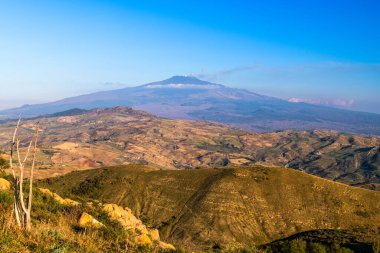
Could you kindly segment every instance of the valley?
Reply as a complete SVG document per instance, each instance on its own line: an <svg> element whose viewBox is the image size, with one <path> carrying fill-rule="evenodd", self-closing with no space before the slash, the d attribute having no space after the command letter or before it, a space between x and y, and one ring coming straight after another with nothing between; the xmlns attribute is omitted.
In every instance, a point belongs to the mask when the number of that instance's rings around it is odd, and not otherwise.
<svg viewBox="0 0 380 253"><path fill-rule="evenodd" d="M127 107L116 107L107 109L96 109L88 111L78 110L63 112L56 115L23 121L20 131L25 134L29 132L32 125L39 121L42 131L38 155L37 179L61 175L76 170L124 164L147 164L165 170L219 167L259 165L287 167L302 171L328 179L351 185L374 189L379 189L380 177L380 138L367 136L343 134L335 131L318 130L308 131L295 131L291 130L266 133L249 132L217 123L202 121L174 120L158 117L145 112L131 109ZM0 146L7 147L15 123L5 123L0 125ZM27 145L24 139L20 146Z"/></svg>

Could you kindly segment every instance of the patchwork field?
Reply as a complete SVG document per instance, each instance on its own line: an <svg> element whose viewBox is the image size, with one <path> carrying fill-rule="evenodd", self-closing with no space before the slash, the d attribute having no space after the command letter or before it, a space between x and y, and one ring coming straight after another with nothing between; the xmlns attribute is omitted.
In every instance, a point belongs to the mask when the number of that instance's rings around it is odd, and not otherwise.
<svg viewBox="0 0 380 253"><path fill-rule="evenodd" d="M124 164L149 164L161 169L190 169L220 166L224 167L240 165L248 166L257 165L288 167L342 183L374 189L379 189L380 177L380 138L343 134L332 131L286 131L267 133L248 132L221 124L202 121L173 120L157 117L150 114L125 107L118 107L109 109L98 109L89 111L75 110L61 113L54 116L23 121L21 128L21 146L26 147L28 143L27 136L35 123L39 122L42 132L39 147L37 177L42 178L60 175L76 170ZM15 123L0 124L0 146L7 148Z"/></svg>

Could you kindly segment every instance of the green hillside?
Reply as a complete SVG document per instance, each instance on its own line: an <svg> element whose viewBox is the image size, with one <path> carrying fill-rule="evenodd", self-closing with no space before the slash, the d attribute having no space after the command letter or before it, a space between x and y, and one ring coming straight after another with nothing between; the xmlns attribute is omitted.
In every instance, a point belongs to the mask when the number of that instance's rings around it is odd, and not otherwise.
<svg viewBox="0 0 380 253"><path fill-rule="evenodd" d="M158 228L164 240L188 248L203 249L234 241L244 245L268 243L303 231L327 229L364 231L369 234L376 234L380 225L380 193L329 181L302 172L281 168L270 168L258 166L223 169L206 169L171 171L158 170L152 167L140 165L129 165L77 172L53 179L48 179L39 183L42 186L52 189L65 196L73 198L79 196L83 199L96 199L105 203L114 203L131 208L134 214L151 226Z"/></svg>

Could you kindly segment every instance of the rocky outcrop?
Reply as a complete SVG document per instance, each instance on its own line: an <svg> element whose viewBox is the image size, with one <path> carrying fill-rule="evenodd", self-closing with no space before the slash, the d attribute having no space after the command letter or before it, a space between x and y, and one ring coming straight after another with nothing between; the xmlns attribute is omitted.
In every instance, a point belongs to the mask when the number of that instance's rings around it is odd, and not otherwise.
<svg viewBox="0 0 380 253"><path fill-rule="evenodd" d="M38 188L39 191L43 193L52 197L53 198L59 203L63 205L70 206L76 206L80 204L79 202L66 198L63 198L57 194L52 192L48 189L44 188Z"/></svg>
<svg viewBox="0 0 380 253"><path fill-rule="evenodd" d="M163 242L159 242L158 246L163 250L166 251L176 251L176 248L171 244L170 244Z"/></svg>
<svg viewBox="0 0 380 253"><path fill-rule="evenodd" d="M160 237L159 232L157 229L152 229L150 230L149 231L150 237L151 237L153 241L160 241Z"/></svg>
<svg viewBox="0 0 380 253"><path fill-rule="evenodd" d="M126 230L130 230L132 229L139 233L144 234L148 234L148 231L145 225L140 220L135 217L130 209L121 207L115 204L104 204L102 210L108 214L109 218L113 221L115 221L122 225Z"/></svg>
<svg viewBox="0 0 380 253"><path fill-rule="evenodd" d="M99 228L105 225L102 224L102 223L97 220L92 216L85 212L83 212L78 221L78 226L82 228Z"/></svg>
<svg viewBox="0 0 380 253"><path fill-rule="evenodd" d="M146 234L143 234L136 236L134 239L135 244L142 246L153 246L153 243L149 236Z"/></svg>
<svg viewBox="0 0 380 253"><path fill-rule="evenodd" d="M0 191L5 190L10 190L11 188L11 183L8 181L2 178L0 178Z"/></svg>
<svg viewBox="0 0 380 253"><path fill-rule="evenodd" d="M126 230L130 232L132 241L137 245L141 246L158 247L162 250L167 251L173 251L176 249L173 245L160 241L160 237L158 229L149 229L143 224L141 220L135 217L132 212L130 208L124 208L115 204L105 204L88 202L86 205L89 208L101 208L101 210L107 214L110 220L118 223ZM83 212L80 217L77 223L79 227L84 229L93 228L97 229L103 227L105 225L86 212ZM44 188L38 188L39 191L55 199L59 203L63 205L70 206L77 206L81 203L67 198L63 198L57 194L52 192L48 189ZM1 179L0 181L0 188L1 186Z"/></svg>
<svg viewBox="0 0 380 253"><path fill-rule="evenodd" d="M132 211L128 208L124 208L115 204L103 204L102 210L109 216L110 220L117 222L122 225L125 229L130 231L135 235L134 242L139 245L148 246L152 246L155 242L161 250L169 251L173 251L176 249L173 245L166 243L160 241L160 237L158 229L149 229L137 218L133 215Z"/></svg>

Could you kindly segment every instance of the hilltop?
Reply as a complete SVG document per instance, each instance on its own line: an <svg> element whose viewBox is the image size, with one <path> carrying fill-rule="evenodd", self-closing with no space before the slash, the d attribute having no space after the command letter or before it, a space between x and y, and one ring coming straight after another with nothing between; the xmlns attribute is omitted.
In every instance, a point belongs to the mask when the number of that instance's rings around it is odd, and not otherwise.
<svg viewBox="0 0 380 253"><path fill-rule="evenodd" d="M27 133L37 121L42 128L38 159L39 163L36 172L38 178L49 177L66 173L76 170L123 164L148 164L163 169L193 169L199 167L231 166L242 165L247 166L257 164L286 167L304 171L318 176L352 185L378 189L380 180L380 162L379 158L380 148L380 138L343 134L332 131L284 131L268 133L257 133L244 131L221 124L202 121L174 120L158 117L145 112L125 107L116 107L108 109L96 109L88 111L74 110L46 117L23 121L21 127L21 136ZM14 123L0 124L0 146L7 146L14 127ZM21 146L27 146L26 142L22 140Z"/></svg>
<svg viewBox="0 0 380 253"><path fill-rule="evenodd" d="M158 116L176 119L208 120L227 124L244 129L265 132L289 129L300 130L326 129L365 134L380 135L380 114L358 112L302 103L293 103L280 99L255 93L247 90L234 88L201 80L191 76L175 76L165 80L116 90L105 91L68 98L44 104L26 105L21 107L0 111L1 119L14 118L21 114L25 117L33 117L55 113L76 108L83 109L106 108L117 106L127 106L149 112Z"/></svg>
<svg viewBox="0 0 380 253"><path fill-rule="evenodd" d="M336 229L337 233L329 232L333 237L339 234L342 242L346 231L358 231L368 239L376 237L380 221L380 193L336 183L286 168L271 168L259 166L241 168L184 170L178 171L165 171L152 167L141 165L129 165L77 172L53 179L48 179L38 183L68 197L75 198L79 195L81 200L97 200L107 203L114 203L131 208L134 214L152 227L158 228L163 239L188 249L208 249L220 246L232 241L246 246L251 244L260 245L295 234L312 230ZM306 233L303 237L308 236L314 235Z"/></svg>

